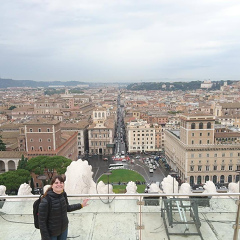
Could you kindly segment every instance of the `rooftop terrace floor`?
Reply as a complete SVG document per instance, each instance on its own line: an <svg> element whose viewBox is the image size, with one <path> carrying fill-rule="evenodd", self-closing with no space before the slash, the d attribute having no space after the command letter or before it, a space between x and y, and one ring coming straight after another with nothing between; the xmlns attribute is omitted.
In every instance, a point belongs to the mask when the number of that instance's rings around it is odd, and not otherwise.
<svg viewBox="0 0 240 240"><path fill-rule="evenodd" d="M69 221L69 231L68 238L79 240L165 240L170 239L172 240L201 239L200 235L193 235L187 236L183 233L197 233L197 227L193 224L178 224L174 223L170 227L168 221L171 216L167 216L167 212L164 204L162 198L155 200L147 205L147 199L142 206L136 197L127 198L123 197L109 198L109 204L106 197L101 198L90 198L89 206L74 212L68 213ZM233 226L235 223L237 207L235 200L237 199L219 197L212 198L207 206L198 206L198 212L201 225L199 228L203 239L214 240L227 240L233 239L234 231ZM32 206L35 199L24 199L24 201L19 201L19 199L11 199L5 201L0 211L0 240L40 240L40 231L34 227L33 223ZM179 213L177 205L173 205L174 208L172 213L173 221L181 221L181 217ZM185 212L186 219L190 220L193 219L187 208ZM80 201L69 197L70 204ZM167 235L166 227L169 233L182 233L179 235ZM161 209L164 209L165 217L161 214ZM163 223L166 218L166 225Z"/></svg>

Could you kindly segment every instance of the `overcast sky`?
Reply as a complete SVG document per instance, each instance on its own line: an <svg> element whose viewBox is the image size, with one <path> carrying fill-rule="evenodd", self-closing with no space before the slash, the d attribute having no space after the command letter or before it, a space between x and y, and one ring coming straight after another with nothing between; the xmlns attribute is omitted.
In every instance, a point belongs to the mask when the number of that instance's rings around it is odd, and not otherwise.
<svg viewBox="0 0 240 240"><path fill-rule="evenodd" d="M157 81L167 78L171 80L203 80L207 79L216 80L227 79L240 80L240 0L116 0L4 0L0 0L1 5L0 24L0 77L23 80L50 81L54 80L67 81L73 80L80 81L103 81L107 82L126 81Z"/></svg>

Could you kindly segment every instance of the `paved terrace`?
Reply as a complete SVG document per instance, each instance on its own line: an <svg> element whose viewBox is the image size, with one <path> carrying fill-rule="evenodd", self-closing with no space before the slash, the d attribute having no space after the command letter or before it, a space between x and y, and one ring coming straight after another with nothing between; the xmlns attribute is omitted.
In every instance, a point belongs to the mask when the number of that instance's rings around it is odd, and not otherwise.
<svg viewBox="0 0 240 240"><path fill-rule="evenodd" d="M208 195L206 199L190 200L186 195L181 201L162 195L145 194L131 195L118 194L117 196L113 194L109 195L85 195L90 198L89 205L81 210L76 211L68 214L70 223L69 226L69 239L82 240L181 240L201 239L214 240L233 240L234 231L233 226L236 220L237 209L236 200L238 195L234 194L230 195L225 194L221 194L217 197ZM32 206L37 197L22 196L21 199L14 197L5 197L6 201L0 201L0 240L40 240L40 235L39 230L35 229L33 223ZM76 200L76 196L69 196L69 203L75 203L80 201L79 194ZM195 215L195 221L199 220L199 234L197 228L193 221ZM189 222L188 224L183 224L181 217ZM178 235L168 235L167 232L180 234ZM183 235L190 233L197 235ZM172 218L173 223L168 225ZM180 195L175 195L178 200ZM191 197L197 196L194 193ZM189 213L191 208L192 214ZM184 208L186 210L181 212Z"/></svg>

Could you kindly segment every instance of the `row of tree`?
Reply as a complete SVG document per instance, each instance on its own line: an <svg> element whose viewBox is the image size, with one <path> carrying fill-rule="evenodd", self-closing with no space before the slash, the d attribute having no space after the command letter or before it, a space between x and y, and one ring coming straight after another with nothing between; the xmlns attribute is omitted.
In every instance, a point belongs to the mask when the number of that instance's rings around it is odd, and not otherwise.
<svg viewBox="0 0 240 240"><path fill-rule="evenodd" d="M33 180L31 174L33 173L37 175L37 176L41 175L45 175L47 178L46 183L50 182L54 174L55 173L59 174L63 174L66 172L66 168L70 165L71 161L70 159L60 156L52 156L54 157L46 156L38 156L29 160L27 160L23 155L19 162L17 170L13 171L9 171L4 173L0 175L0 185L6 186L7 194L16 194L21 184L26 183L30 184L32 188L32 193L34 190Z"/></svg>
<svg viewBox="0 0 240 240"><path fill-rule="evenodd" d="M199 89L201 88L202 81L196 80L198 81L182 82L149 82L133 83L128 85L127 88L129 90L153 90L172 91L178 91L176 90L189 91ZM223 86L226 81L222 80L218 81L214 81L212 82L213 84L210 90L219 90L221 86ZM227 84L230 85L234 83L236 81L231 80L227 80Z"/></svg>

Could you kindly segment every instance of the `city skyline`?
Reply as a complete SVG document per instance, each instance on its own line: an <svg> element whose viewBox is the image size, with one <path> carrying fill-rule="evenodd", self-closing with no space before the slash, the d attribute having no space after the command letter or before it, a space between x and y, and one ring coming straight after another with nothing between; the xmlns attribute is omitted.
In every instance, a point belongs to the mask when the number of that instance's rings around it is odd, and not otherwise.
<svg viewBox="0 0 240 240"><path fill-rule="evenodd" d="M2 30L0 38L0 77L18 80L51 81L116 82L167 81L174 81L181 79L180 81L207 80L239 80L239 71L238 67L240 60L237 53L239 48L240 36L238 29L240 5L239 1L218 1L214 0L197 2L186 0L180 2L175 0L167 1L123 1L119 2L105 1L54 1L50 2L27 0L21 2L14 0L2 3L2 13L0 17L0 25Z"/></svg>

